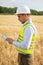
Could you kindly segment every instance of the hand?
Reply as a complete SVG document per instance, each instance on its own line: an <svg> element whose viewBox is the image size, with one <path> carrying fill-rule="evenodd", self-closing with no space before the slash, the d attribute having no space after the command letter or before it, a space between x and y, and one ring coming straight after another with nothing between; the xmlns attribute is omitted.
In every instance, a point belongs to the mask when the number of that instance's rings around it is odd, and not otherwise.
<svg viewBox="0 0 43 65"><path fill-rule="evenodd" d="M5 40L9 42L8 43L12 44L13 42L14 41L10 38L8 38Z"/></svg>

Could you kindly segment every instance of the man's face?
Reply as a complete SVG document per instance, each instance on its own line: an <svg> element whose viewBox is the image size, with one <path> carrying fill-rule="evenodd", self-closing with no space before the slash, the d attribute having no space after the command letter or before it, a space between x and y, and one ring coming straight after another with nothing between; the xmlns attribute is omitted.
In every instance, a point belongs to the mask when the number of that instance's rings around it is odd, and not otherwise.
<svg viewBox="0 0 43 65"><path fill-rule="evenodd" d="M18 15L18 20L22 23L24 23L26 20L28 15L26 14L18 14L17 17Z"/></svg>

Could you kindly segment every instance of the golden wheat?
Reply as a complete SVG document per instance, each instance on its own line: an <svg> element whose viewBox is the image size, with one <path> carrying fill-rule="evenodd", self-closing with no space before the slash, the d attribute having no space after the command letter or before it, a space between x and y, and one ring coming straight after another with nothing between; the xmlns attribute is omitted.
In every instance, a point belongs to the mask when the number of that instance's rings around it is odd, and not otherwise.
<svg viewBox="0 0 43 65"><path fill-rule="evenodd" d="M17 20L17 16L15 15L0 15L0 61L0 65L14 65L18 64L17 59L18 53L14 45L9 44L1 38L2 35L5 35L12 38L12 39L16 40L18 36L20 30L22 26L22 24ZM31 16L32 19L35 26L36 26L37 30L37 38L35 44L34 57L34 65L43 65L43 16Z"/></svg>

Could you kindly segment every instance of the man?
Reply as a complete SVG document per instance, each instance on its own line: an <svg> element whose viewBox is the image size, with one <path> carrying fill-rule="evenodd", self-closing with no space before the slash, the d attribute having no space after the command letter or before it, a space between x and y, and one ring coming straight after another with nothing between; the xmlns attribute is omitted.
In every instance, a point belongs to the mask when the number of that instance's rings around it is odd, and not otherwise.
<svg viewBox="0 0 43 65"><path fill-rule="evenodd" d="M17 10L16 15L17 13L18 19L22 24L24 24L21 30L20 31L19 35L17 40L13 40L10 38L4 37L6 41L7 41L11 44L14 44L15 45L17 50L18 50L18 59L19 65L32 65L33 61L33 55L32 57L34 48L34 42L36 35L35 28L32 23L32 20L30 18L30 13L31 15L30 9L26 6L20 6L22 7L18 7Z"/></svg>

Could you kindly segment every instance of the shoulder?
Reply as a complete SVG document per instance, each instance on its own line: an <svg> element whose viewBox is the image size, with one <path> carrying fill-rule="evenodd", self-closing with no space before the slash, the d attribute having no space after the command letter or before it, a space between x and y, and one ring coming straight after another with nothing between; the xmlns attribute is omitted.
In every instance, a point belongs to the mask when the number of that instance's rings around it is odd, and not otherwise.
<svg viewBox="0 0 43 65"><path fill-rule="evenodd" d="M30 33L34 32L34 30L32 26L29 26L25 28L25 32L29 32L27 33L31 32Z"/></svg>

